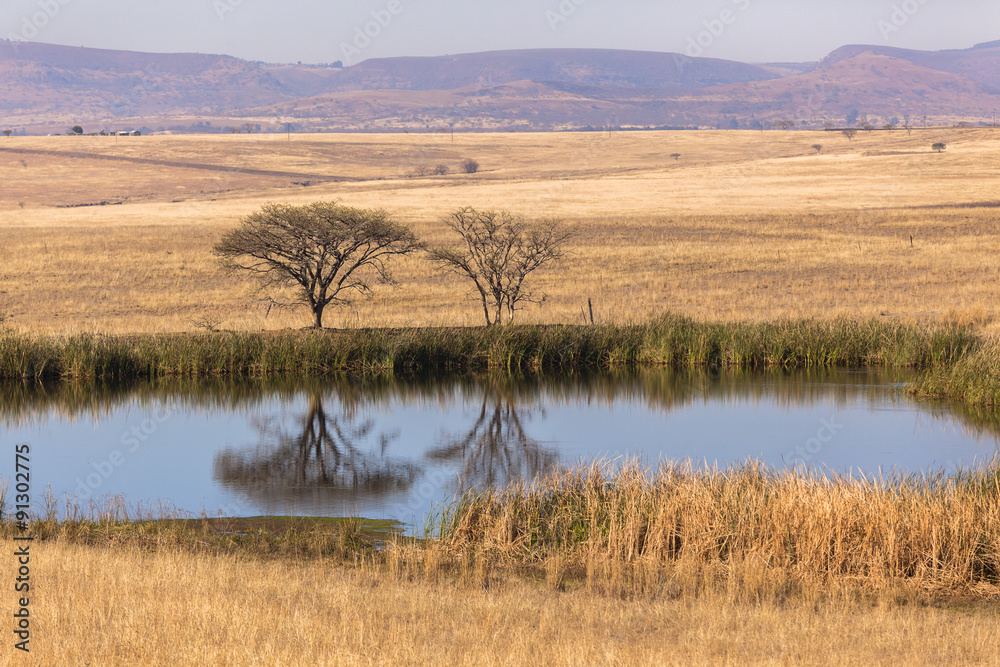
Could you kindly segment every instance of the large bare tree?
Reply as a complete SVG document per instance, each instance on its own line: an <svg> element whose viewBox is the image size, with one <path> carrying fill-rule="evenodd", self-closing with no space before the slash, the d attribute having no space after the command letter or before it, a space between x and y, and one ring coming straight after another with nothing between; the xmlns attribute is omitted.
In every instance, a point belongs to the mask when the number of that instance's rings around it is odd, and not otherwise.
<svg viewBox="0 0 1000 667"><path fill-rule="evenodd" d="M243 219L238 227L225 234L213 249L223 267L230 271L248 272L256 277L263 291L271 287L292 287L298 289L298 302L308 305L314 317L314 326L321 329L324 310L328 305L346 303L352 293L370 296L373 281L392 282L385 263L392 257L410 253L423 247L410 229L392 220L386 211L351 208L335 202L317 202L303 206L270 203Z"/></svg>
<svg viewBox="0 0 1000 667"><path fill-rule="evenodd" d="M532 293L526 289L524 283L529 274L546 264L562 258L565 253L564 246L574 233L553 220L530 223L520 216L504 211L480 211L467 207L454 212L443 222L460 236L459 245L432 248L428 251L430 259L446 270L469 278L474 284L481 301L487 326L500 323L505 313L509 322L515 313L525 302L540 302L544 297Z"/></svg>

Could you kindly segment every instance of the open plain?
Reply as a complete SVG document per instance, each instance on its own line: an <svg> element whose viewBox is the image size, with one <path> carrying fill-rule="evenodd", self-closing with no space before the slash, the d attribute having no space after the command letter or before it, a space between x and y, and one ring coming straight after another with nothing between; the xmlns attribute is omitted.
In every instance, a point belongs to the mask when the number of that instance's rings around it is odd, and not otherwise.
<svg viewBox="0 0 1000 667"><path fill-rule="evenodd" d="M517 345L538 342L537 359L562 359L575 344L603 362L747 366L875 365L920 367L936 383L927 395L957 397L988 411L1000 401L998 356L1000 132L990 129L931 129L860 132L852 140L839 132L636 132L533 134L264 135L109 137L16 137L0 140L0 374L13 368L12 397L56 366L83 397L90 381L137 375L192 376L263 374L256 349L292 350L275 372L329 372L341 346L391 374L397 347L430 359L452 344L457 358L481 347L510 372ZM631 488L616 481L570 486L556 512L537 508L559 493L496 495L454 506L452 534L380 545L341 529L191 531L110 516L58 524L52 516L35 522L33 615L36 664L934 664L997 664L997 478L996 467L914 493L862 481L760 476L753 467L710 478L675 475L654 488L674 493L676 517L694 517L680 538L663 496L603 493ZM519 322L584 324L590 299L597 323L643 327L457 329L482 324L481 310L465 286L417 254L392 264L395 285L378 286L373 299L327 311L328 327L416 329L259 337L249 332L306 328L312 321L307 308L273 309L245 278L223 274L211 250L223 233L268 201L296 204L338 199L349 206L385 208L430 245L450 242L442 219L458 207L506 209L533 219L560 219L576 231L567 258L532 277L549 298L520 312ZM536 517L570 517L540 542ZM0 544L13 551L14 524L8 519L0 529ZM155 336L201 329L237 331L201 336ZM476 174L459 169L468 157L482 165ZM0 485L0 516L12 499ZM579 503L589 488L600 503ZM663 552L649 554L656 533Z"/></svg>
<svg viewBox="0 0 1000 667"><path fill-rule="evenodd" d="M860 132L852 141L839 132L647 132L475 134L150 136L146 137L16 137L0 140L2 265L0 272L0 311L14 328L39 333L187 332L201 326L238 330L300 328L311 322L306 308L271 310L245 279L222 275L210 250L222 233L267 201L301 203L338 199L349 206L385 208L431 245L449 241L441 219L457 207L502 208L536 219L559 218L577 230L568 259L538 274L536 284L549 298L518 315L523 323L582 323L588 298L593 300L596 321L624 323L667 311L706 320L773 320L785 318L886 318L906 322L971 323L992 334L1000 286L997 178L1000 174L1000 133L991 129L925 129ZM374 298L328 312L328 327L479 325L481 314L464 283L437 273L424 257L412 256L392 265L396 285L378 288ZM459 165L467 157L480 162L479 173L463 174ZM449 168L447 175L424 175L440 164ZM942 153L931 149L936 141L948 145Z"/></svg>

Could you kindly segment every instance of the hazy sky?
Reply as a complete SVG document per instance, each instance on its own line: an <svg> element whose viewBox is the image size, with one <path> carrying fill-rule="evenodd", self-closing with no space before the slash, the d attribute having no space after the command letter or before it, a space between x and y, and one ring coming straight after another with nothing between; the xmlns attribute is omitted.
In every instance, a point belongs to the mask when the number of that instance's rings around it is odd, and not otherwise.
<svg viewBox="0 0 1000 667"><path fill-rule="evenodd" d="M979 42L1000 39L1000 3L995 0L713 0L704 1L598 0L283 0L17 0L0 0L0 37L81 46L161 52L223 53L248 59L275 62L324 62L407 55L438 55L490 50L550 47L621 48L676 52L753 62L814 60L847 43L881 44L920 49L965 48Z"/></svg>

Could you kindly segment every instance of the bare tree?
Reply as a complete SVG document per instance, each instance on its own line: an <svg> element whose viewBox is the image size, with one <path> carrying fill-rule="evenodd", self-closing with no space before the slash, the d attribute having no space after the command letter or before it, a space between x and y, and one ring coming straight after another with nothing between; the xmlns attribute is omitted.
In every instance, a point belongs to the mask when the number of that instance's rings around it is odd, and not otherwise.
<svg viewBox="0 0 1000 667"><path fill-rule="evenodd" d="M245 271L256 277L262 289L289 286L299 290L297 302L308 305L314 317L314 327L321 328L324 309L330 304L346 304L350 293L370 295L372 281L392 282L385 263L393 256L409 254L423 247L410 229L394 221L382 210L364 210L340 205L336 202L317 202L302 206L269 203L242 220L240 226L224 235L213 249L222 266L229 271Z"/></svg>
<svg viewBox="0 0 1000 667"><path fill-rule="evenodd" d="M480 167L479 163L475 159L469 158L463 161L461 165L463 171L468 174L472 174L477 173Z"/></svg>
<svg viewBox="0 0 1000 667"><path fill-rule="evenodd" d="M842 134L850 140L854 140L852 139L858 134L858 130L852 128L850 129L846 129L842 130Z"/></svg>
<svg viewBox="0 0 1000 667"><path fill-rule="evenodd" d="M773 126L777 127L778 129L785 130L789 130L795 127L794 121L780 119L773 122Z"/></svg>
<svg viewBox="0 0 1000 667"><path fill-rule="evenodd" d="M554 220L531 224L523 218L504 211L478 211L468 207L455 211L444 223L459 235L462 244L451 247L437 247L429 250L429 258L446 270L469 278L474 284L481 300L487 326L498 324L506 311L508 321L513 319L514 312L527 302L542 302L544 295L539 297L523 288L527 276L542 266L564 257L564 245L574 234Z"/></svg>

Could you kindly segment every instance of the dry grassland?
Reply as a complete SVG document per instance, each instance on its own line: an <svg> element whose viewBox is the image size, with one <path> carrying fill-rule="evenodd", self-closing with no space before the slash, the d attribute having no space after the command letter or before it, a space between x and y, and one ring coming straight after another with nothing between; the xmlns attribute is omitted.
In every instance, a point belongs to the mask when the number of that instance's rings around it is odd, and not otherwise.
<svg viewBox="0 0 1000 667"><path fill-rule="evenodd" d="M905 321L959 320L996 331L995 305L1000 294L1000 234L997 229L1000 131L946 129L861 133L851 142L837 132L675 132L454 135L354 135L280 135L16 138L0 141L0 166L5 176L0 198L0 309L17 328L40 332L152 332L189 330L204 316L232 329L301 327L310 323L305 309L266 314L265 308L243 280L220 276L209 250L222 232L266 201L306 202L340 197L347 205L387 208L431 244L447 240L440 219L457 206L504 208L534 217L559 217L579 230L570 260L538 277L538 285L551 296L542 307L532 306L520 316L524 322L580 322L588 296L600 321L624 322L667 310L704 319L767 320L788 317L887 317ZM329 326L475 325L481 316L464 285L435 274L427 260L415 256L396 264L397 287L380 289L373 300L329 315ZM449 176L406 178L415 168L449 165ZM484 168L476 175L457 173L460 160L475 157ZM936 140L949 144L944 154L930 151ZM123 204L59 208L104 201ZM319 182L324 178L362 179L349 182Z"/></svg>
<svg viewBox="0 0 1000 667"><path fill-rule="evenodd" d="M489 588L459 580L394 577L362 567L345 569L321 562L296 563L192 554L186 551L92 548L59 541L33 545L32 578L39 583L32 601L32 654L8 658L11 665L143 665L147 667L195 665L433 665L870 664L997 664L1000 627L995 606L928 607L887 602L861 602L817 588L813 593L827 602L734 599L723 590L680 599L622 599L586 591L560 592L522 580L494 581ZM2 540L3 552L13 551L12 541Z"/></svg>

